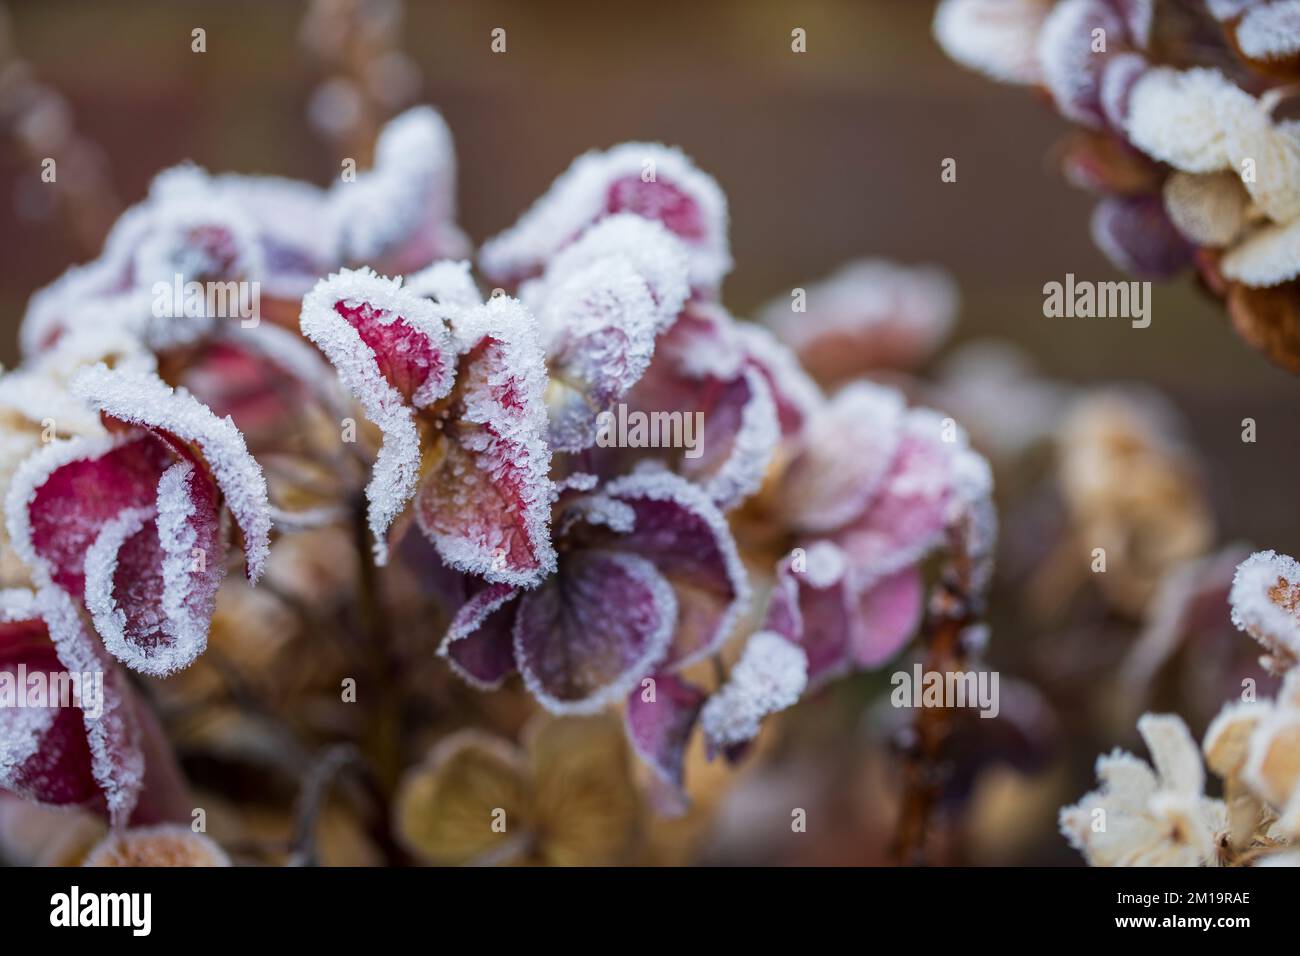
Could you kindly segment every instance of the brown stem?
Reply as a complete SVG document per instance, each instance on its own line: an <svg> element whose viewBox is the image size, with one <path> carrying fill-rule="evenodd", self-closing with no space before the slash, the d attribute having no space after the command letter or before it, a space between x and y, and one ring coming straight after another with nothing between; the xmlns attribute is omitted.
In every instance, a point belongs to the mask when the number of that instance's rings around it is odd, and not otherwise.
<svg viewBox="0 0 1300 956"><path fill-rule="evenodd" d="M925 863L925 844L931 816L940 794L944 779L942 760L944 746L953 729L953 710L949 707L919 707L908 739L903 760L903 786L892 851L897 862L906 865L921 865ZM964 663L963 633L974 620L969 603L948 585L940 585L931 605L924 629L925 654L923 672L944 674L961 669Z"/></svg>

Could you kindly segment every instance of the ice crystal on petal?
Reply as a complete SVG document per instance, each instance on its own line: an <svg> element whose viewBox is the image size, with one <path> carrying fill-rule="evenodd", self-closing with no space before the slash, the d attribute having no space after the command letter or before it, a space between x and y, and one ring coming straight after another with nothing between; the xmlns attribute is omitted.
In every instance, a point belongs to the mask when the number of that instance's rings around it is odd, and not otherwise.
<svg viewBox="0 0 1300 956"><path fill-rule="evenodd" d="M124 370L111 370L102 364L85 370L73 382L74 392L109 416L151 430L167 440L170 435L197 446L241 532L249 581L259 579L269 548L270 519L266 483L260 467L248 452L243 437L229 418L220 419L188 393L173 389L155 376Z"/></svg>
<svg viewBox="0 0 1300 956"><path fill-rule="evenodd" d="M701 690L671 674L658 673L653 675L654 687L653 699L649 700L642 686L635 687L629 695L625 717L628 738L637 754L648 764L660 779L681 794L684 783L684 765L686 748L706 697Z"/></svg>
<svg viewBox="0 0 1300 956"><path fill-rule="evenodd" d="M936 11L933 26L934 37L945 52L957 62L1001 82L1021 84L1037 84L1043 75L1035 52L1035 42L1044 20L1052 7L1052 0L943 0Z"/></svg>
<svg viewBox="0 0 1300 956"><path fill-rule="evenodd" d="M725 684L705 704L700 716L701 725L712 747L719 750L748 742L758 735L762 718L792 706L804 691L808 678L808 659L803 650L772 631L759 631L750 637L739 660L732 669Z"/></svg>
<svg viewBox="0 0 1300 956"><path fill-rule="evenodd" d="M1274 668L1280 670L1292 666L1300 657L1300 563L1290 557L1270 550L1254 553L1237 567L1229 597L1233 624L1253 637L1268 651Z"/></svg>
<svg viewBox="0 0 1300 956"><path fill-rule="evenodd" d="M701 289L715 289L732 265L728 241L726 200L713 178L699 171L681 151L650 143L625 143L604 153L592 151L577 158L515 225L484 245L479 256L483 271L496 281L515 282L539 273L547 261L581 234L589 225L613 213L628 212L660 222L684 243L689 259L691 285Z"/></svg>

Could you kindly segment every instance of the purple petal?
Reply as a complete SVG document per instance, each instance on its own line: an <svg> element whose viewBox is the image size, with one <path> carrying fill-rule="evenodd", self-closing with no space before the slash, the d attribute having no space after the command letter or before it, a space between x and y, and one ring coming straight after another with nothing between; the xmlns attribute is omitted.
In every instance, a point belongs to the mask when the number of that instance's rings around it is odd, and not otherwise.
<svg viewBox="0 0 1300 956"><path fill-rule="evenodd" d="M468 599L457 611L439 648L439 655L447 658L452 670L472 685L485 690L497 689L516 668L512 632L516 606L514 600L521 592L507 585L495 584L486 587Z"/></svg>
<svg viewBox="0 0 1300 956"><path fill-rule="evenodd" d="M514 654L526 685L542 705L555 714L593 714L627 694L641 677L662 660L672 638L677 610L672 588L649 561L634 555L579 549L562 558L558 573L537 589L522 595L514 624Z"/></svg>
<svg viewBox="0 0 1300 956"><path fill-rule="evenodd" d="M629 739L638 755L652 768L659 778L680 793L684 784L684 758L690 736L706 697L702 691L670 674L657 672L653 677L653 700L646 700L649 688L635 687L628 698L625 720Z"/></svg>
<svg viewBox="0 0 1300 956"><path fill-rule="evenodd" d="M748 580L725 518L702 491L677 475L665 472L634 474L612 482L606 489L607 497L632 509L633 528L615 539L611 546L649 561L674 592L677 609L676 630L663 668L682 668L715 652L726 640L749 599Z"/></svg>
<svg viewBox="0 0 1300 956"><path fill-rule="evenodd" d="M1117 268L1134 275L1157 280L1170 278L1185 269L1192 260L1193 250L1169 219L1160 196L1108 197L1095 208L1091 222L1093 241Z"/></svg>
<svg viewBox="0 0 1300 956"><path fill-rule="evenodd" d="M854 617L851 635L851 653L857 665L864 668L875 668L891 659L916 631L921 619L923 604L923 585L919 570L913 565L886 577L866 589L857 599L857 613Z"/></svg>

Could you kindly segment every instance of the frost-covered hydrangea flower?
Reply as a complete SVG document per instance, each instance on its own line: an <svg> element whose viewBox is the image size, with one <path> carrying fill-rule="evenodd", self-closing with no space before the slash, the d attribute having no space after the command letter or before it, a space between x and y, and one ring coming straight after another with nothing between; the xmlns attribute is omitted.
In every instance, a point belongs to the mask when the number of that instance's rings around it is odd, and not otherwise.
<svg viewBox="0 0 1300 956"><path fill-rule="evenodd" d="M1068 178L1104 196L1091 219L1095 242L1119 268L1155 278L1172 275L1193 261L1212 292L1227 299L1236 329L1246 340L1292 371L1300 366L1300 298L1295 281L1300 274L1300 142L1294 122L1273 117L1276 109L1293 91L1276 83L1295 78L1300 58L1300 6L1289 0L1253 3L1206 0L1201 11L1176 11L1147 0L1059 0L1053 3L946 0L935 17L935 36L953 58L1001 81L1042 85L1062 115L1089 131L1072 137L1062 153ZM1025 68L1026 37L1034 37L1036 70Z"/></svg>
<svg viewBox="0 0 1300 956"><path fill-rule="evenodd" d="M1094 866L1217 866L1220 848L1227 840L1227 814L1223 802L1204 796L1204 770L1198 749L1184 723L1176 716L1146 714L1139 720L1138 728L1150 752L1154 768L1133 755L1118 750L1097 760L1097 775L1103 786L1060 812L1060 827L1067 839Z"/></svg>

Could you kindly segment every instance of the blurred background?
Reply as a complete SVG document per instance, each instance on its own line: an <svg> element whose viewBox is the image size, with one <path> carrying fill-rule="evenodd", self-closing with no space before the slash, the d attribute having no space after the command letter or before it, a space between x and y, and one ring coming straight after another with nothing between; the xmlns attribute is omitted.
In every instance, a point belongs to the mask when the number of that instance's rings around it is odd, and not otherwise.
<svg viewBox="0 0 1300 956"><path fill-rule="evenodd" d="M1043 318L1043 285L1068 273L1099 281L1120 278L1092 245L1087 226L1092 199L1063 182L1049 156L1066 123L1023 90L989 83L948 61L930 37L933 4L922 0L725 0L615 4L598 0L407 2L399 46L418 70L415 97L440 109L456 138L461 225L477 243L508 226L580 152L636 138L679 145L718 181L729 198L734 265L723 300L739 316L862 255L943 266L959 283L963 303L949 350L971 339L997 337L1023 348L1045 376L1081 386L1138 379L1164 391L1187 420L1186 438L1200 461L1221 541L1240 540L1294 554L1300 550L1300 514L1292 504L1300 447L1294 423L1296 383L1233 335L1218 303L1201 295L1190 280L1155 288L1151 327L1132 330L1126 320ZM77 131L102 151L103 173L120 203L138 202L157 171L188 159L215 171L278 174L326 184L338 173L338 152L309 123L307 103L323 72L299 39L306 3L287 0L137 0L131 4L45 0L8 3L12 49L40 80L68 99ZM30 293L95 253L45 205L36 162L9 147L0 159L0 363L17 360L16 331ZM970 844L977 862L1078 862L1054 831L1055 807L1089 787L1094 754L1118 741L1107 727L1093 740L1071 742L1071 761L1015 841L998 839L998 807L1026 807L1012 799L995 805ZM1013 652L1018 643L1050 658L1054 633L1010 607L995 617L991 656L1026 670ZM742 798L727 824L751 838ZM793 28L807 30L807 53L790 52ZM491 53L491 30L506 29L507 53ZM191 53L191 30L205 29L207 52ZM1241 442L1241 420L1257 421L1257 442ZM941 182L941 162L957 162L957 182ZM718 858L733 861L723 833ZM770 858L810 862L773 849ZM873 787L866 769L855 786Z"/></svg>

